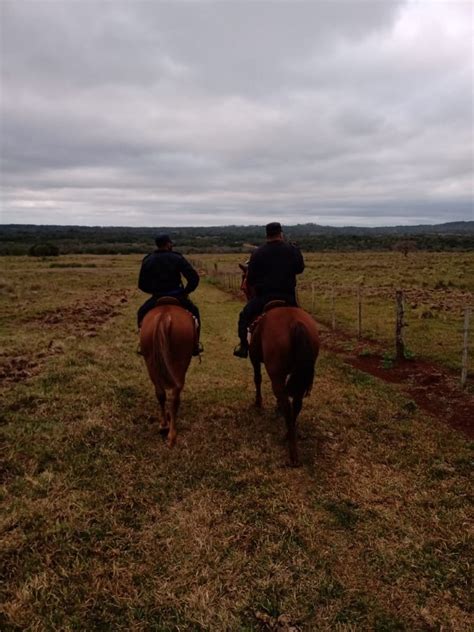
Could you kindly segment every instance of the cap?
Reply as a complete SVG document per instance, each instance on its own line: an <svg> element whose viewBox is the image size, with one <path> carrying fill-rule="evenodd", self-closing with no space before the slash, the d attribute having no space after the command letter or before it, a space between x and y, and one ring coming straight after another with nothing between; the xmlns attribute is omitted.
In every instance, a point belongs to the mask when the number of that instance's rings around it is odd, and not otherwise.
<svg viewBox="0 0 474 632"><path fill-rule="evenodd" d="M161 247L167 245L165 244L171 243L173 246L173 242L168 234L160 234L155 237L155 243L157 247Z"/></svg>
<svg viewBox="0 0 474 632"><path fill-rule="evenodd" d="M266 225L266 236L269 237L274 237L278 235L282 232L282 227L280 223L278 222L272 222Z"/></svg>

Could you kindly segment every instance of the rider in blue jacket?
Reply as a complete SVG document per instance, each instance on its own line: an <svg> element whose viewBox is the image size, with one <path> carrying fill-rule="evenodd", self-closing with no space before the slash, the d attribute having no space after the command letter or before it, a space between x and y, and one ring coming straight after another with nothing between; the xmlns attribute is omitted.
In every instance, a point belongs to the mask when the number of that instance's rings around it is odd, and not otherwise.
<svg viewBox="0 0 474 632"><path fill-rule="evenodd" d="M146 313L156 306L157 299L164 296L171 296L176 298L184 308L191 312L198 322L197 344L192 355L198 355L202 350L199 340L200 327L201 321L198 307L187 296L197 288L200 278L196 271L183 255L173 251L173 243L168 235L164 234L156 237L155 241L157 249L143 258L139 275L138 288L144 292L152 295L139 309L137 315L138 326L139 328ZM183 287L182 276L187 282Z"/></svg>

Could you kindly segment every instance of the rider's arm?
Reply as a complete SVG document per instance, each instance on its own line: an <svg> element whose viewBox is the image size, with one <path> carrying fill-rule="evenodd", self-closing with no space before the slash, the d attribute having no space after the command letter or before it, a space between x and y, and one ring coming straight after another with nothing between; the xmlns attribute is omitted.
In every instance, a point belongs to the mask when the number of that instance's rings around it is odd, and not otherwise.
<svg viewBox="0 0 474 632"><path fill-rule="evenodd" d="M199 283L200 279L199 275L189 262L183 257L181 257L179 269L180 273L186 278L187 283L183 291L186 294L193 292L197 287Z"/></svg>
<svg viewBox="0 0 474 632"><path fill-rule="evenodd" d="M150 272L150 268L148 260L148 256L143 259L140 271L139 276L138 286L140 290L146 293L153 293L152 284L152 278Z"/></svg>
<svg viewBox="0 0 474 632"><path fill-rule="evenodd" d="M299 274L303 272L305 267L304 260L302 254L300 250L297 246L293 245L294 256L295 260L295 274Z"/></svg>

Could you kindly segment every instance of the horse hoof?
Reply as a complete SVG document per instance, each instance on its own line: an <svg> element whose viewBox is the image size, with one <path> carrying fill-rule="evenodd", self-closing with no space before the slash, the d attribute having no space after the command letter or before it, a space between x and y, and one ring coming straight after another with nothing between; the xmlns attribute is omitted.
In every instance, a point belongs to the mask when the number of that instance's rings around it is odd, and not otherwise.
<svg viewBox="0 0 474 632"><path fill-rule="evenodd" d="M293 469L301 467L301 464L299 460L295 461L288 461L287 464L288 467Z"/></svg>
<svg viewBox="0 0 474 632"><path fill-rule="evenodd" d="M166 438L168 436L169 430L169 426L162 426L159 428L159 432L161 436Z"/></svg>
<svg viewBox="0 0 474 632"><path fill-rule="evenodd" d="M170 449L174 447L176 443L176 437L169 437L167 442L168 446Z"/></svg>

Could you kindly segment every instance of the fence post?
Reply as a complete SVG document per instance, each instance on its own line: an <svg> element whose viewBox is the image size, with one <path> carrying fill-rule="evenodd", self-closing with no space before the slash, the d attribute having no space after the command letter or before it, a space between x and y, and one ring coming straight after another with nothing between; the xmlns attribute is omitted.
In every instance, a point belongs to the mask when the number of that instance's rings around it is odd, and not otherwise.
<svg viewBox="0 0 474 632"><path fill-rule="evenodd" d="M462 363L461 381L461 385L464 389L467 380L468 366L468 339L469 327L470 313L471 311L469 307L466 307L464 311L464 321L463 340Z"/></svg>
<svg viewBox="0 0 474 632"><path fill-rule="evenodd" d="M358 309L358 323L357 334L359 339L361 338L362 334L362 306L361 289L361 285L359 284L357 289Z"/></svg>
<svg viewBox="0 0 474 632"><path fill-rule="evenodd" d="M396 357L398 361L405 359L405 349L403 333L403 329L405 325L404 320L404 308L403 291L397 289L396 294L396 328L395 335Z"/></svg>
<svg viewBox="0 0 474 632"><path fill-rule="evenodd" d="M335 294L334 287L333 285L331 292L331 316L332 330L334 331L336 328L335 307Z"/></svg>

